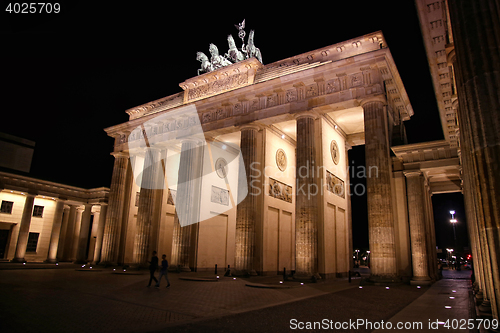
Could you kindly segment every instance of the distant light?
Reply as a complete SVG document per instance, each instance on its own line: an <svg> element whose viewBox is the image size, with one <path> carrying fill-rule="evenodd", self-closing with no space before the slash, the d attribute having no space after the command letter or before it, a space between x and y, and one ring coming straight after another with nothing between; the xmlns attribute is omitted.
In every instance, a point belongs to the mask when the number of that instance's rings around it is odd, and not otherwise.
<svg viewBox="0 0 500 333"><path fill-rule="evenodd" d="M452 296L448 297L451 299L455 299L456 298Z"/></svg>
<svg viewBox="0 0 500 333"><path fill-rule="evenodd" d="M390 289L390 287L386 287L386 289Z"/></svg>
<svg viewBox="0 0 500 333"><path fill-rule="evenodd" d="M417 286L417 289L420 289L421 287L422 286Z"/></svg>
<svg viewBox="0 0 500 333"><path fill-rule="evenodd" d="M453 223L457 223L457 219L450 219L450 222Z"/></svg>
<svg viewBox="0 0 500 333"><path fill-rule="evenodd" d="M215 277L218 279L219 279L219 276Z"/></svg>
<svg viewBox="0 0 500 333"><path fill-rule="evenodd" d="M92 267L89 268L92 269Z"/></svg>
<svg viewBox="0 0 500 333"><path fill-rule="evenodd" d="M222 146L223 151L224 150L228 147L224 144Z"/></svg>
<svg viewBox="0 0 500 333"><path fill-rule="evenodd" d="M116 269L113 269L114 272Z"/></svg>
<svg viewBox="0 0 500 333"><path fill-rule="evenodd" d="M453 307L449 306L445 306L446 309L451 309Z"/></svg>
<svg viewBox="0 0 500 333"><path fill-rule="evenodd" d="M82 268L86 266L84 265L81 266Z"/></svg>
<svg viewBox="0 0 500 333"><path fill-rule="evenodd" d="M450 214L454 215L456 213L455 210L450 210Z"/></svg>
<svg viewBox="0 0 500 333"><path fill-rule="evenodd" d="M55 263L55 265L58 265L58 263Z"/></svg>
<svg viewBox="0 0 500 333"><path fill-rule="evenodd" d="M284 281L280 281L280 284L284 283L282 282Z"/></svg>
<svg viewBox="0 0 500 333"><path fill-rule="evenodd" d="M282 139L285 139L285 135L283 133L281 136Z"/></svg>
<svg viewBox="0 0 500 333"><path fill-rule="evenodd" d="M363 287L361 286L359 286L359 289L363 289Z"/></svg>
<svg viewBox="0 0 500 333"><path fill-rule="evenodd" d="M452 290L453 293L456 293L456 290Z"/></svg>
<svg viewBox="0 0 500 333"><path fill-rule="evenodd" d="M333 127L336 129L339 127L336 125Z"/></svg>
<svg viewBox="0 0 500 333"><path fill-rule="evenodd" d="M236 280L235 276L233 279L234 280Z"/></svg>
<svg viewBox="0 0 500 333"><path fill-rule="evenodd" d="M303 285L305 284L301 282L301 285Z"/></svg>
<svg viewBox="0 0 500 333"><path fill-rule="evenodd" d="M24 265L27 263L23 262L23 266Z"/></svg>

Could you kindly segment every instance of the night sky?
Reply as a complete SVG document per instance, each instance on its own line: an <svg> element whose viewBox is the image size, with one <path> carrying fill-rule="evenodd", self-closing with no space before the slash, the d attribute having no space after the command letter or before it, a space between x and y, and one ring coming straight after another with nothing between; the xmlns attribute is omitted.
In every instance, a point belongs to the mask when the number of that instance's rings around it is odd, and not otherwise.
<svg viewBox="0 0 500 333"><path fill-rule="evenodd" d="M170 2L102 2L73 1L62 3L60 14L9 14L4 11L8 2L0 1L1 78L2 82L0 131L35 141L36 145L30 176L85 188L110 186L113 163L112 151L113 141L102 129L128 121L126 109L182 91L178 84L195 75L200 63L196 59L197 50L208 54L209 43L215 43L222 54L227 51L227 35L231 33L240 46L235 25L246 18L246 31L255 30L255 44L261 51L266 64L382 29L405 86L415 114L406 124L409 143L443 139L442 131L414 2L408 1L347 1L341 5L334 1L325 4L297 2L263 6L252 2L243 2L243 7L224 2L192 2L174 5ZM353 230L355 247L367 247L365 198L354 198L353 203ZM356 164L363 163L363 147L356 147L349 156Z"/></svg>

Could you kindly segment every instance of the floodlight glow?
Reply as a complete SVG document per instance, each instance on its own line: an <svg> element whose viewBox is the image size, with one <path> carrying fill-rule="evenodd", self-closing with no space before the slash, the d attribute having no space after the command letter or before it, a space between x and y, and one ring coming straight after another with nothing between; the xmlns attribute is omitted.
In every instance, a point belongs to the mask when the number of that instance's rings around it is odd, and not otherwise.
<svg viewBox="0 0 500 333"><path fill-rule="evenodd" d="M450 210L450 214L453 215L456 213L455 210Z"/></svg>
<svg viewBox="0 0 500 333"><path fill-rule="evenodd" d="M453 223L457 223L457 219L450 219L450 222Z"/></svg>

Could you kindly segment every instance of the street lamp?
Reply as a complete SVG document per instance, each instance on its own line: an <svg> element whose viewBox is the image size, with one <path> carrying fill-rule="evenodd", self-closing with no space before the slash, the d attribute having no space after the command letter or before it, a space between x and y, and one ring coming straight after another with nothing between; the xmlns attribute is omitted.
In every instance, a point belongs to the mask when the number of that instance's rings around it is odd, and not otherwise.
<svg viewBox="0 0 500 333"><path fill-rule="evenodd" d="M458 221L456 220L454 215L456 214L455 210L450 210L451 217L450 222L451 224L452 222L454 236L455 248L457 247L456 240L457 242L456 235L456 228L455 226Z"/></svg>

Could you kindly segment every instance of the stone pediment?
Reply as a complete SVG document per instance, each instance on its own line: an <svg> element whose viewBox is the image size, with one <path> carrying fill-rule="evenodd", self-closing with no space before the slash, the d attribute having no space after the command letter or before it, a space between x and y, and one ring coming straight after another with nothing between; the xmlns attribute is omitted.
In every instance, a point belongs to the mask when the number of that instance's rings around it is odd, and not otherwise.
<svg viewBox="0 0 500 333"><path fill-rule="evenodd" d="M250 58L221 68L208 73L203 74L187 80L179 85L184 91L184 103L188 103L192 102L239 88L253 84L257 70L263 67L263 64L259 62L256 58Z"/></svg>

